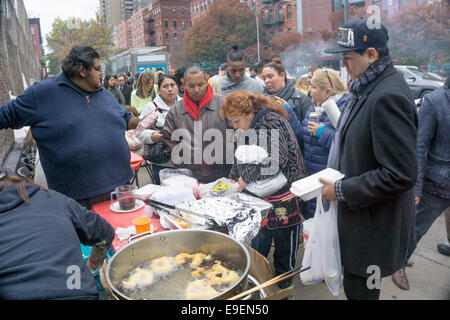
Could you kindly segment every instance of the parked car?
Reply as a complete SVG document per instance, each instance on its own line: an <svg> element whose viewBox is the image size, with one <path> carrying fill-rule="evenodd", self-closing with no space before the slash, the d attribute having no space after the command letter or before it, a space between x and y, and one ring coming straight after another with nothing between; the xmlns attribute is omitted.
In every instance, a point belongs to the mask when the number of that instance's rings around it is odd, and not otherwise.
<svg viewBox="0 0 450 320"><path fill-rule="evenodd" d="M414 96L414 99L420 99L420 102L424 95L444 85L444 82L439 80L435 75L432 75L427 72L420 71L418 67L412 66L395 66L397 70L403 74L405 80Z"/></svg>

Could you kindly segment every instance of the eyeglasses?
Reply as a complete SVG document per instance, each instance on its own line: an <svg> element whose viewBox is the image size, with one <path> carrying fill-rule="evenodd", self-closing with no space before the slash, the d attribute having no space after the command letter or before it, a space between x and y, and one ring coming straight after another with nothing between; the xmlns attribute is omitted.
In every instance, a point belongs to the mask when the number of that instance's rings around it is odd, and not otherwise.
<svg viewBox="0 0 450 320"><path fill-rule="evenodd" d="M103 70L101 66L97 67L93 66L92 68L98 72L102 72Z"/></svg>
<svg viewBox="0 0 450 320"><path fill-rule="evenodd" d="M331 79L328 73L328 71L324 71L326 76L328 79L330 83L331 88L333 88L333 84Z"/></svg>

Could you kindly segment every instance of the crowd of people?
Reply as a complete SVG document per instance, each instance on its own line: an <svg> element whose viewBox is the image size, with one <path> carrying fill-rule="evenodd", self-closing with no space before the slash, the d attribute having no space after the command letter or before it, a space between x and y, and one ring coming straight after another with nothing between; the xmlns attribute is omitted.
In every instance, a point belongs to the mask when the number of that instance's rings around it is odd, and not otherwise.
<svg viewBox="0 0 450 320"><path fill-rule="evenodd" d="M168 166L190 169L199 183L209 183L225 177L239 185L239 192L244 192L250 183L283 175L287 182L278 190L262 198L273 204L266 224L252 242L252 247L267 257L273 240L275 275L294 269L302 232L302 222L314 217L316 200L304 202L289 191L292 183L329 167L346 174L342 181L322 180L324 201L338 201L338 225L345 294L348 299L379 299L381 288L367 288L368 266L379 266L382 278L391 275L394 283L405 291L409 288L405 267L417 244L436 218L449 207L450 189L448 174L450 163L450 110L448 80L446 86L426 96L418 116L411 93L400 73L395 70L388 49L388 30L383 26L378 29L368 28L366 18L352 20L340 28L337 46L327 51L342 55L342 64L352 79L348 88L336 70L312 66L306 75L292 82L281 59L263 60L250 67L243 52L235 45L220 66L218 75L210 78L200 66L186 66L178 69L174 75L144 71L136 74L104 75L98 53L90 47L77 46L72 49L63 64L61 74L32 86L14 100L0 107L0 128L19 128L29 125L38 147L49 190L41 188L4 170L0 171L0 235L0 248L9 248L8 242L21 243L5 236L11 234L21 237L15 230L25 230L17 218L28 213L29 229L37 229L26 246L17 249L22 255L14 255L11 250L1 252L0 271L0 299L84 299L96 297L94 279L84 276L84 291L68 291L61 275L51 271L64 266L66 256L84 272L88 271L74 242L95 246L87 266L92 270L98 267L101 259L112 243L114 231L109 224L91 211L93 205L106 200L117 186L129 183L133 176L129 163L130 151L139 151L129 142L130 135L139 140L141 155L151 163L157 185L160 170ZM247 135L245 143L265 146L267 158L259 163L238 163L234 154L237 133ZM41 250L49 236L45 230L54 228L67 231L53 234L54 252ZM440 245L440 252L449 256L450 243ZM333 118L326 107L332 105L341 117ZM292 278L278 283L281 289L292 285ZM33 223L37 218L46 221L46 225ZM27 255L26 250L40 253L35 256ZM38 264L35 270L28 269L32 263Z"/></svg>

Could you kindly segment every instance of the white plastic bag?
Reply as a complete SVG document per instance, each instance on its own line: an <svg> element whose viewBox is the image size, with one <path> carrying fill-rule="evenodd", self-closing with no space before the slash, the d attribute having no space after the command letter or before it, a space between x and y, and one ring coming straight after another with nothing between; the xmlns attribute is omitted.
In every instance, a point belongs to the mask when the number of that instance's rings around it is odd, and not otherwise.
<svg viewBox="0 0 450 320"><path fill-rule="evenodd" d="M337 201L333 201L330 203L330 207L328 211L324 212L322 204L322 198L319 196L318 201L320 204L322 212L319 216L320 220L319 227L319 232L322 254L322 265L326 283L329 289L334 296L338 296L342 282L342 269L340 255L340 249L337 225Z"/></svg>
<svg viewBox="0 0 450 320"><path fill-rule="evenodd" d="M199 184L198 189L199 195L201 199L205 198L223 196L229 194L238 192L239 184L237 183L232 183L229 179L225 178L221 178L209 184Z"/></svg>
<svg viewBox="0 0 450 320"><path fill-rule="evenodd" d="M314 284L324 279L330 291L334 296L338 296L342 282L342 272L339 241L337 225L337 201L331 202L329 210L325 212L323 208L322 198L320 195L317 199L316 210L312 228L306 248L304 257L302 263L303 267L311 266L311 269L300 274L301 282L306 285Z"/></svg>
<svg viewBox="0 0 450 320"><path fill-rule="evenodd" d="M154 200L171 205L177 205L185 201L191 201L196 199L191 189L192 188L188 188L180 186L166 186L158 189L149 199ZM165 216L159 212L160 211L152 207L148 207L153 211L146 214L151 216L154 212L160 216L160 220L161 226L167 229L171 229L171 224L165 220Z"/></svg>
<svg viewBox="0 0 450 320"><path fill-rule="evenodd" d="M197 199L199 197L198 186L198 180L194 178L191 170L182 168L180 169L175 169L167 168L160 171L159 176L160 176L161 186L174 186L190 188Z"/></svg>
<svg viewBox="0 0 450 320"><path fill-rule="evenodd" d="M318 222L317 218L319 209L320 208L316 207L315 218L314 216L308 240L308 241L305 245L305 251L302 262L302 268L310 267L310 269L299 274L301 281L304 285L312 285L320 282L324 280L324 275L323 275L321 259L320 250L320 238L318 232Z"/></svg>
<svg viewBox="0 0 450 320"><path fill-rule="evenodd" d="M248 184L246 189L261 198L271 195L283 188L287 184L287 180L283 173L280 171L278 174L267 179L261 180L256 181Z"/></svg>

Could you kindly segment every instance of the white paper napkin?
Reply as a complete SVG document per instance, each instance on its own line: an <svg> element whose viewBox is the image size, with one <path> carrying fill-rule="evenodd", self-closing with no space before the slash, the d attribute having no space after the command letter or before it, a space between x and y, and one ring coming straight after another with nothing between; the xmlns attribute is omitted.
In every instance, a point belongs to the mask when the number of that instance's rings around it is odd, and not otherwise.
<svg viewBox="0 0 450 320"><path fill-rule="evenodd" d="M120 241L123 241L134 235L136 235L136 230L134 225L127 228L122 228L118 227L116 231L116 233Z"/></svg>

